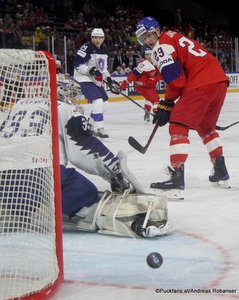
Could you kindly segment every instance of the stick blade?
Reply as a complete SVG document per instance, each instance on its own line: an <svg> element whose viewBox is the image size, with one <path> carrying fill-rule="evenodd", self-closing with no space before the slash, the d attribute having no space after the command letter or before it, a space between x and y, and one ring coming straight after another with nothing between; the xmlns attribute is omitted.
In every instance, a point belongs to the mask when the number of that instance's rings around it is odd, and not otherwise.
<svg viewBox="0 0 239 300"><path fill-rule="evenodd" d="M141 145L139 143L134 137L130 136L128 139L128 143L135 149L141 153L143 154L145 153L147 149Z"/></svg>
<svg viewBox="0 0 239 300"><path fill-rule="evenodd" d="M227 126L223 126L225 127L221 126L223 127L216 125L216 130L218 130L222 131L226 130L231 127L239 123L239 121L237 121Z"/></svg>

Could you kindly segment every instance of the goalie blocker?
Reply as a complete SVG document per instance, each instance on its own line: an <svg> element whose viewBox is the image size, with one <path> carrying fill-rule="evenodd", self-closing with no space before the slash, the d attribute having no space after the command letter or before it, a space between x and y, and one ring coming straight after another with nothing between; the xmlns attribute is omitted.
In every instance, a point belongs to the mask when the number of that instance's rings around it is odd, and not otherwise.
<svg viewBox="0 0 239 300"><path fill-rule="evenodd" d="M130 193L130 188L123 193L124 194L113 193L106 191L102 196L99 202L89 207L81 209L71 220L64 220L63 224L66 225L67 223L79 230L119 236L136 238L141 237L150 238L170 233L173 230L171 225L168 221L167 198L163 196L148 194Z"/></svg>

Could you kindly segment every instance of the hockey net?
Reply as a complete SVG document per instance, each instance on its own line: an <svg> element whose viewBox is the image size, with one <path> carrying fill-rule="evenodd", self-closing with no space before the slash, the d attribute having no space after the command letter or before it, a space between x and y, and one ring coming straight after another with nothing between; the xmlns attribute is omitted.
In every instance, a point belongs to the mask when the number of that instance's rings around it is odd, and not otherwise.
<svg viewBox="0 0 239 300"><path fill-rule="evenodd" d="M42 51L7 49L0 49L0 255L1 259L0 268L0 300L13 299L44 299L53 292L60 283L63 277L61 214L61 204L58 137L57 114L57 99L56 70L54 58L48 52Z"/></svg>

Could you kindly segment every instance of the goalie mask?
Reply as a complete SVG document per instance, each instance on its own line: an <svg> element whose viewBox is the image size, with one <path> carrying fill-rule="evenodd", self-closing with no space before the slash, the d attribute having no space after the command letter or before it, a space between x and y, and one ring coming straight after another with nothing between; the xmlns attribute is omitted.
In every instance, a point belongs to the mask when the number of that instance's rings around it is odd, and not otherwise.
<svg viewBox="0 0 239 300"><path fill-rule="evenodd" d="M143 39L143 37L144 33L148 32L151 33L155 32L157 28L160 29L160 25L159 24L153 17L147 16L148 17L144 17L138 24L136 28L136 36L139 43L139 44L143 46L145 43Z"/></svg>
<svg viewBox="0 0 239 300"><path fill-rule="evenodd" d="M81 100L82 96L82 94L80 86L67 76L63 74L58 74L57 77L57 88L58 100L67 103L67 102L71 102L74 104L77 100Z"/></svg>

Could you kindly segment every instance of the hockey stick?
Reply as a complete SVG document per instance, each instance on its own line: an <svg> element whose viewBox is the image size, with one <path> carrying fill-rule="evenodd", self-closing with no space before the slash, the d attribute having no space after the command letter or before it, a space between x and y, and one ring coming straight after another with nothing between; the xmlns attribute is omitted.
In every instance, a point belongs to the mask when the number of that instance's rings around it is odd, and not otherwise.
<svg viewBox="0 0 239 300"><path fill-rule="evenodd" d="M156 123L150 136L145 146L142 146L134 137L130 136L128 139L128 143L134 148L141 153L144 154L147 150L157 130L159 126L158 123ZM224 127L218 126L216 126L216 129L219 130L223 131L239 123L239 121L237 121L229 125Z"/></svg>
<svg viewBox="0 0 239 300"><path fill-rule="evenodd" d="M143 110L146 112L148 112L145 108L138 103L130 97L121 91L119 89L118 93L120 94L138 106ZM216 125L216 130L222 131L226 130L231 127L239 123L239 121L237 121L233 123L228 125L228 126L223 127L223 126ZM104 81L105 83L109 85L109 87L110 87L109 83L106 81ZM118 82L114 81L114 83L115 83L119 86ZM154 114L150 113L150 115L154 117ZM146 148L145 152L147 150Z"/></svg>
<svg viewBox="0 0 239 300"><path fill-rule="evenodd" d="M222 131L226 130L231 127L239 123L239 121L237 121L233 123L228 125L229 126L224 126L226 127L216 125L216 130L218 130Z"/></svg>
<svg viewBox="0 0 239 300"><path fill-rule="evenodd" d="M228 125L228 126L223 127L225 126L222 126L216 125L216 130L223 131L224 131L237 124L239 124L239 121L237 121L233 123ZM119 95L120 94L125 97L138 106L146 112L148 112L145 108L138 103L127 95L125 94L121 91L119 91ZM154 114L150 113L150 115L154 117Z"/></svg>
<svg viewBox="0 0 239 300"><path fill-rule="evenodd" d="M134 148L141 153L144 154L147 150L157 130L159 126L158 122L157 122L154 127L147 142L145 146L142 146L134 137L130 136L128 139L128 143Z"/></svg>
<svg viewBox="0 0 239 300"><path fill-rule="evenodd" d="M138 103L127 95L125 94L121 91L119 91L119 95L120 94L125 97L138 106L146 112L148 112L145 108ZM233 123L228 125L228 126L223 127L223 126L216 125L216 130L222 131L226 130L231 127L237 124L239 124L239 121L237 121ZM154 117L154 114L150 113L150 115Z"/></svg>
<svg viewBox="0 0 239 300"><path fill-rule="evenodd" d="M120 94L132 102L138 106L143 110L146 112L148 112L147 109L146 109L130 97L121 91L119 91ZM151 116L155 116L151 113L150 114Z"/></svg>
<svg viewBox="0 0 239 300"><path fill-rule="evenodd" d="M120 90L118 90L114 92L117 92L117 94L120 94L132 102L143 110L145 111L143 112L148 112L147 109L146 109L130 97L121 91ZM68 74L65 74L68 78L72 80L78 84L80 83L77 81ZM115 89L105 80L102 81L109 86L110 91L113 91L110 89ZM119 83L115 81L113 82L119 86ZM154 116L154 114L150 113L151 116Z"/></svg>
<svg viewBox="0 0 239 300"><path fill-rule="evenodd" d="M120 90L120 89L116 91L118 95L119 94L120 94L132 102L146 112L148 112L145 108L138 103L130 97L121 91ZM112 93L112 89L115 89L112 86L112 84L110 84L106 81L104 79L104 83L106 83L109 87L109 88ZM120 86L119 83L113 80L113 83L118 84L116 85ZM151 112L150 114L153 116L154 116Z"/></svg>
<svg viewBox="0 0 239 300"><path fill-rule="evenodd" d="M146 112L148 112L147 109L146 109L130 97L121 91L119 90L118 89L117 94L120 94L132 102ZM79 86L79 82L69 75L69 74L65 73L67 74L63 74L67 77L78 84ZM112 85L111 85L105 80L102 81L109 86L110 91L113 91L111 90L112 88L113 90ZM119 86L118 82L115 81L113 82ZM150 113L152 117L153 115L154 117L154 114Z"/></svg>

